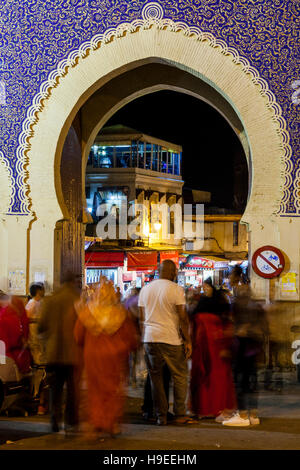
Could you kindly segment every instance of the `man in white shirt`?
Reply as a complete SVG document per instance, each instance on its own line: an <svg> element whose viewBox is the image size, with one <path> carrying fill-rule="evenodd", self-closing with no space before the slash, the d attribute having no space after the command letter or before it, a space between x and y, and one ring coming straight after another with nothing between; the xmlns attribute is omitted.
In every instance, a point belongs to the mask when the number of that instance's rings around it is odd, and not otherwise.
<svg viewBox="0 0 300 470"><path fill-rule="evenodd" d="M174 403L175 423L183 424L187 422L185 401L186 401L188 383L187 376L187 360L191 354L191 342L189 332L189 322L185 307L185 301L184 290L174 282L177 272L176 264L170 260L165 260L160 266L160 279L153 281L141 290L139 298L139 305L141 320L143 327L143 340L146 356L146 361L151 381L154 405L157 417L157 425L163 425L167 424L168 403L163 384L163 366L167 365L173 378L174 388Z"/></svg>

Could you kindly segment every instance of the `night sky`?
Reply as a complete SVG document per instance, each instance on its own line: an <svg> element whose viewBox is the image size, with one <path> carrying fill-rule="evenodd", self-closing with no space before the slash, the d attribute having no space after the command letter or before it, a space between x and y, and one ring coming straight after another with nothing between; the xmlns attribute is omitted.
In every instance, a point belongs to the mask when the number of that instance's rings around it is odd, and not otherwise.
<svg viewBox="0 0 300 470"><path fill-rule="evenodd" d="M186 187L208 191L212 192L212 204L218 207L233 208L240 204L244 205L247 192L247 165L243 150L239 140L230 126L226 121L216 110L206 103L198 99L188 95L172 91L161 91L141 97L133 101L120 110L107 122L107 126L118 124L122 124L155 137L167 140L183 146L183 177Z"/></svg>

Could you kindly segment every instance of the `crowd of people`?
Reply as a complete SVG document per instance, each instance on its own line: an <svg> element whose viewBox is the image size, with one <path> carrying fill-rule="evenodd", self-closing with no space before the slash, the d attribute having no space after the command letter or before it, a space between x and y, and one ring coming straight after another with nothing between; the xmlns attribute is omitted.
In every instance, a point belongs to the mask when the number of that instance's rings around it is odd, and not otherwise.
<svg viewBox="0 0 300 470"><path fill-rule="evenodd" d="M126 394L125 388L129 381L136 386L136 366L143 353L147 369L142 410L144 419L162 426L171 422L175 425L192 425L204 418L211 418L226 426L247 426L260 423L257 410L257 362L262 353L265 339L268 335L268 326L264 309L252 298L250 286L237 266L230 275L230 289L216 289L209 277L203 284L203 292L196 291L187 295L176 282L177 266L170 259L161 262L159 278L140 289L132 289L123 300L119 289L115 289L112 283L103 277L99 284L81 290L75 277L69 272L59 290L45 297L43 284L33 284L30 289L30 299L26 304L19 298L0 293L0 339L6 344L6 355L13 359L22 374L32 373L32 396L38 403L38 414L50 413L52 432L59 432L62 420L67 431L79 430L80 384L84 377L87 385L88 401L89 432L98 437L106 433L114 437L120 432ZM173 392L173 413L170 408L170 394L171 384Z"/></svg>

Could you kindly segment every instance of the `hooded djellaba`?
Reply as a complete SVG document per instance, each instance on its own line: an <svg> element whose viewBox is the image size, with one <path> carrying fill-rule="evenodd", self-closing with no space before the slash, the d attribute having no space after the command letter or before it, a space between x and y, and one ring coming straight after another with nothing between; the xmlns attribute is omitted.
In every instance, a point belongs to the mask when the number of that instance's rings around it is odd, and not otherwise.
<svg viewBox="0 0 300 470"><path fill-rule="evenodd" d="M105 432L114 435L120 434L120 425L123 413L124 401L124 389L128 372L129 353L138 347L138 336L136 328L127 311L121 304L112 282L102 276L99 287L87 298L83 295L79 302L75 305L78 317L74 332L76 343L83 348L84 362L88 391L88 406L89 422L96 436L101 437Z"/></svg>
<svg viewBox="0 0 300 470"><path fill-rule="evenodd" d="M192 411L198 418L209 417L214 417L218 420L223 416L227 416L230 412L236 408L236 401L231 364L231 352L233 340L233 325L229 318L229 304L223 292L216 290L210 277L203 284L204 295L200 298L198 305L192 318L192 334L193 344L191 378L190 386L191 404Z"/></svg>

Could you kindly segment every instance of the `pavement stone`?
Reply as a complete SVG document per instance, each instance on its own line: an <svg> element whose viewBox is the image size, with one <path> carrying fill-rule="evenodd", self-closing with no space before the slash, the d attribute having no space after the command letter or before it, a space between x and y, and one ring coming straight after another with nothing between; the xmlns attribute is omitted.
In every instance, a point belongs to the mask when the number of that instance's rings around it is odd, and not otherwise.
<svg viewBox="0 0 300 470"><path fill-rule="evenodd" d="M0 445L0 450L48 450L52 449L61 450L137 450L141 449L152 450L197 450L270 449L300 450L300 386L296 384L285 385L281 392L271 392L262 390L259 395L259 414L261 418L261 425L244 428L225 428L211 420L204 420L196 424L185 426L166 425L161 427L143 422L140 411L141 407L143 390L141 386L135 388L129 387L122 434L117 438L106 437L103 441L90 439L84 432L68 436L63 432L56 434L50 434L49 416L34 416L14 418L0 417L0 431L9 433L23 431L25 438L16 440L9 444ZM42 434L34 437L33 432Z"/></svg>

